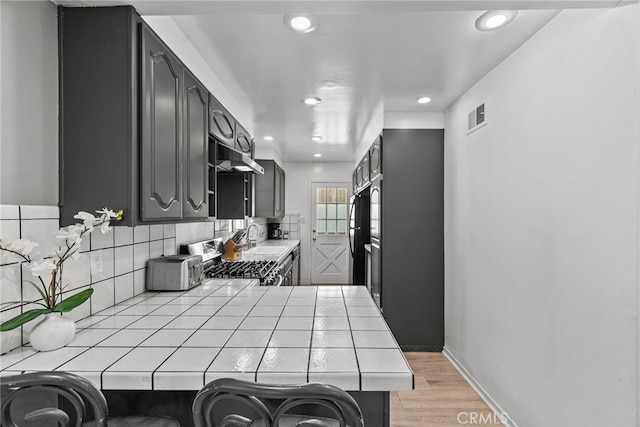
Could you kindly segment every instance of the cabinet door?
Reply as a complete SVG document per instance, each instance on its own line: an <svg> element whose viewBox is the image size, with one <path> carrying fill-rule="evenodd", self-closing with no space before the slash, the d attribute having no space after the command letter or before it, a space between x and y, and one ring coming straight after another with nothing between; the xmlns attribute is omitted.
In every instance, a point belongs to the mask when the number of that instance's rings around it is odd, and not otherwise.
<svg viewBox="0 0 640 427"><path fill-rule="evenodd" d="M276 217L282 217L281 208L281 202L280 202L282 195L282 177L279 166L276 164L274 164L274 174L273 183L274 181L273 193L274 213Z"/></svg>
<svg viewBox="0 0 640 427"><path fill-rule="evenodd" d="M245 188L245 216L250 217L255 217L255 180L253 174L247 174L244 174Z"/></svg>
<svg viewBox="0 0 640 427"><path fill-rule="evenodd" d="M282 217L285 215L285 173L283 169L279 167L278 168L278 173L280 176L280 187L279 210L279 216Z"/></svg>
<svg viewBox="0 0 640 427"><path fill-rule="evenodd" d="M369 163L370 169L370 179L373 180L382 173L382 159L381 150L382 138L380 135L374 142L371 147L369 151L369 155L370 159Z"/></svg>
<svg viewBox="0 0 640 427"><path fill-rule="evenodd" d="M182 219L182 203L181 132L182 77L183 71L182 64L174 55L147 27L142 26L142 81L141 166L141 220L152 220Z"/></svg>
<svg viewBox="0 0 640 427"><path fill-rule="evenodd" d="M184 145L184 170L185 187L183 216L186 218L207 217L209 213L207 205L208 193L208 157L207 153L208 143L208 93L204 86L185 68L184 73Z"/></svg>
<svg viewBox="0 0 640 427"><path fill-rule="evenodd" d="M240 151L250 156L251 156L252 152L252 138L248 133L240 124L236 122L236 141L235 148Z"/></svg>
<svg viewBox="0 0 640 427"><path fill-rule="evenodd" d="M213 137L228 146L234 148L235 142L235 120L216 98L210 95L209 100L209 130Z"/></svg>
<svg viewBox="0 0 640 427"><path fill-rule="evenodd" d="M369 156L369 152L367 151L361 162L362 166L362 187L367 186L370 182L370 173Z"/></svg>

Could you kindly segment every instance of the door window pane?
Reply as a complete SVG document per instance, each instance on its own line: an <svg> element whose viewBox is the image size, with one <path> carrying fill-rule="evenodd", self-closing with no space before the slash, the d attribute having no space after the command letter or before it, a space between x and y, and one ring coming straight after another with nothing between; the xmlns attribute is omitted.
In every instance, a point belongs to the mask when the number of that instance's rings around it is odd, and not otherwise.
<svg viewBox="0 0 640 427"><path fill-rule="evenodd" d="M317 204L316 207L317 211L316 216L317 219L326 219L327 217L327 205L323 204Z"/></svg>
<svg viewBox="0 0 640 427"><path fill-rule="evenodd" d="M326 205L326 218L329 219L336 219L336 205L331 204L327 204L329 205Z"/></svg>
<svg viewBox="0 0 640 427"><path fill-rule="evenodd" d="M316 202L319 203L326 203L326 189L324 188L319 188L317 189Z"/></svg>
<svg viewBox="0 0 640 427"><path fill-rule="evenodd" d="M337 233L341 235L346 235L347 229L347 221L345 220L338 220L337 223Z"/></svg>
<svg viewBox="0 0 640 427"><path fill-rule="evenodd" d="M337 202L340 203L347 203L347 189L345 188L338 188L337 191Z"/></svg>
<svg viewBox="0 0 640 427"><path fill-rule="evenodd" d="M332 221L331 220L327 221L327 234L332 235L332 234L336 234L336 221Z"/></svg>
<svg viewBox="0 0 640 427"><path fill-rule="evenodd" d="M327 191L327 203L336 203L336 188L328 188Z"/></svg>
<svg viewBox="0 0 640 427"><path fill-rule="evenodd" d="M316 229L317 234L322 234L323 236L326 232L326 221L324 220L317 220Z"/></svg>
<svg viewBox="0 0 640 427"><path fill-rule="evenodd" d="M337 218L340 219L346 219L348 218L347 209L347 205L345 204L340 204L338 205L337 206Z"/></svg>

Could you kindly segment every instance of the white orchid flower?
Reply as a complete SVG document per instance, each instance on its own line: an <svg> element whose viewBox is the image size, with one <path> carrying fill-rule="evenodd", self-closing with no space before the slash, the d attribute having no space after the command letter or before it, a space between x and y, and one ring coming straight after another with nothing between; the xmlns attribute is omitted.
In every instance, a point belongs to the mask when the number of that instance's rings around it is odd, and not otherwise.
<svg viewBox="0 0 640 427"><path fill-rule="evenodd" d="M105 234L111 231L112 229L110 226L108 220L107 222L103 222L100 226L100 231L103 233L101 234Z"/></svg>
<svg viewBox="0 0 640 427"><path fill-rule="evenodd" d="M106 207L104 208L95 212L101 214L102 219L104 220L108 220L111 218L117 218L118 216L119 215L112 210L110 210Z"/></svg>
<svg viewBox="0 0 640 427"><path fill-rule="evenodd" d="M82 256L82 253L78 252L80 251L76 251L72 253L71 257L74 261L78 261Z"/></svg>
<svg viewBox="0 0 640 427"><path fill-rule="evenodd" d="M17 239L9 244L7 249L18 253L24 256L28 255L32 252L35 247L39 246L38 244L27 239Z"/></svg>
<svg viewBox="0 0 640 427"><path fill-rule="evenodd" d="M34 276L50 276L52 271L56 268L55 260L51 259L46 259L44 260L32 262L26 266L31 270L31 271Z"/></svg>
<svg viewBox="0 0 640 427"><path fill-rule="evenodd" d="M67 246L67 247L71 247L75 245L80 245L81 241L82 241L81 234L83 227L73 226L68 226L70 227L63 228L58 231L56 235L56 239L63 241Z"/></svg>
<svg viewBox="0 0 640 427"><path fill-rule="evenodd" d="M97 219L94 215L84 211L81 211L77 213L79 214L74 215L74 218L77 219L82 220L85 228L92 230L95 222L97 221Z"/></svg>

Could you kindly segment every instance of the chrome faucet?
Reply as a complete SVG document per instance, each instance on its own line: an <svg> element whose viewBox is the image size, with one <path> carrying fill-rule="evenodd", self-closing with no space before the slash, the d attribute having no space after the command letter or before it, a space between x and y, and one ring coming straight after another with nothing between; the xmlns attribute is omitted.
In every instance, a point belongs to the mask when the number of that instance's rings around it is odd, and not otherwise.
<svg viewBox="0 0 640 427"><path fill-rule="evenodd" d="M251 248L257 246L258 238L259 237L264 235L264 231L262 227L257 223L251 223L246 229L246 239L248 247ZM257 238L252 240L250 237L250 232L252 228L253 227L257 227L258 231Z"/></svg>

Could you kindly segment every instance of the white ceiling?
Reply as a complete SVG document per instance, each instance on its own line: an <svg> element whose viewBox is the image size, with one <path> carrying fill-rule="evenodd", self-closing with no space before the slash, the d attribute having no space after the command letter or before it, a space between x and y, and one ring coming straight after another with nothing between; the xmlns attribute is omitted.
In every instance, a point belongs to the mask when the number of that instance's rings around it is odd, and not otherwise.
<svg viewBox="0 0 640 427"><path fill-rule="evenodd" d="M384 112L441 112L476 82L554 17L558 10L544 8L581 5L612 6L618 1L510 1L356 1L223 1L207 0L185 1L116 0L92 1L60 0L55 3L67 5L133 4L141 15L170 15L232 94L244 102L248 114L254 118L254 134L257 146L276 149L284 161L312 161L312 153L321 152L323 161L354 161L355 149L361 141L370 141L382 129ZM520 10L515 20L505 28L492 32L478 32L474 26L475 19L486 9L506 8L515 4L530 10ZM308 34L294 33L283 26L283 14L300 11L317 13L318 29ZM305 106L300 100L307 96L318 96L324 101L316 107ZM434 100L425 106L415 102L416 97L428 95ZM323 135L322 143L310 141L311 135ZM262 140L267 134L275 137L272 143Z"/></svg>

